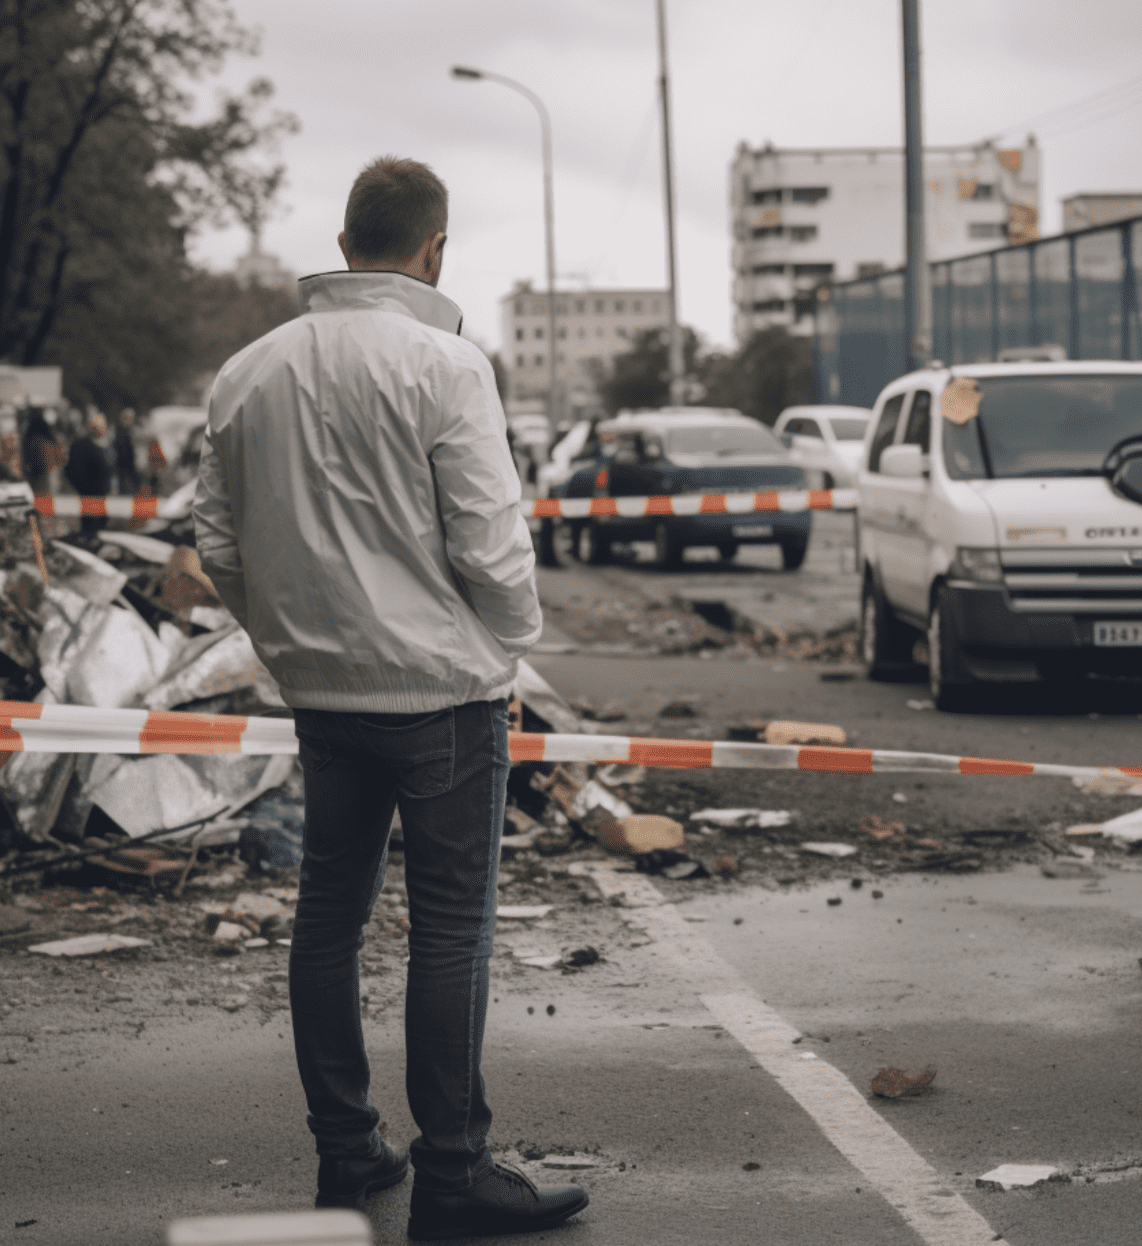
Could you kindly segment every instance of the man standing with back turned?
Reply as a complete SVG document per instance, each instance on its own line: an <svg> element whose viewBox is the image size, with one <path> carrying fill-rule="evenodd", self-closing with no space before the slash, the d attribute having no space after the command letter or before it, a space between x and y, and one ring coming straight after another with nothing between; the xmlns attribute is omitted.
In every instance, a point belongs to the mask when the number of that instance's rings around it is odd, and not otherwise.
<svg viewBox="0 0 1142 1246"><path fill-rule="evenodd" d="M319 1156L317 1207L362 1206L368 1194L400 1182L410 1160L379 1139L360 1018L357 950L383 879L392 811L401 808L411 923L406 1007L407 1095L420 1134L410 1146L415 1173L408 1234L417 1241L523 1232L551 1227L587 1206L587 1194L576 1186L539 1190L522 1174L494 1163L486 1141L491 1118L480 1070L508 760L506 701L520 657L537 641L541 627L530 541L491 367L476 346L459 337L460 311L436 290L446 236L447 191L429 167L388 157L367 165L351 188L340 243L350 269L300 281L301 315L243 350L223 367L213 388L194 516L202 563L294 710L305 784L304 855L290 961L290 993L297 1058Z"/></svg>

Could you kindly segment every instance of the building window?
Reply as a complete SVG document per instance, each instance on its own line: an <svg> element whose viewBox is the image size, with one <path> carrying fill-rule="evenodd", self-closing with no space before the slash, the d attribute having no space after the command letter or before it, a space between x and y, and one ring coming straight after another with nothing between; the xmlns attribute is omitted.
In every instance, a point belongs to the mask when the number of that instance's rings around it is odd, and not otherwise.
<svg viewBox="0 0 1142 1246"><path fill-rule="evenodd" d="M540 340L544 339L545 333L542 327L537 326L534 330L534 335L535 339Z"/></svg>
<svg viewBox="0 0 1142 1246"><path fill-rule="evenodd" d="M780 225L768 226L757 227L752 230L752 237L756 239L784 236L785 231L784 227Z"/></svg>
<svg viewBox="0 0 1142 1246"><path fill-rule="evenodd" d="M752 310L755 312L782 312L785 308L785 301L781 299L770 299L772 300L757 301L752 304Z"/></svg>
<svg viewBox="0 0 1142 1246"><path fill-rule="evenodd" d="M526 357L521 354L516 356L516 366L519 368L524 368L526 365Z"/></svg>
<svg viewBox="0 0 1142 1246"><path fill-rule="evenodd" d="M525 336L525 332L523 328L517 328L515 332L516 340L520 341L524 340Z"/></svg>
<svg viewBox="0 0 1142 1246"><path fill-rule="evenodd" d="M556 303L556 314L558 315L565 316L568 311L568 305L563 302Z"/></svg>
<svg viewBox="0 0 1142 1246"><path fill-rule="evenodd" d="M794 301L794 314L797 319L807 316L814 316L816 311L816 300L812 298L799 298Z"/></svg>
<svg viewBox="0 0 1142 1246"><path fill-rule="evenodd" d="M565 362L566 357L564 353L559 352L556 357L557 363L561 363Z"/></svg>
<svg viewBox="0 0 1142 1246"><path fill-rule="evenodd" d="M968 225L968 239L1002 239L1007 237L1007 224L1003 222L973 222Z"/></svg>
<svg viewBox="0 0 1142 1246"><path fill-rule="evenodd" d="M515 315L520 316L525 314L525 302L521 299L515 301Z"/></svg>
<svg viewBox="0 0 1142 1246"><path fill-rule="evenodd" d="M834 271L834 265L830 263L807 263L794 265L794 277L831 278Z"/></svg>
<svg viewBox="0 0 1142 1246"><path fill-rule="evenodd" d="M578 299L575 303L575 310L577 314L584 314L586 310L586 300L582 299Z"/></svg>
<svg viewBox="0 0 1142 1246"><path fill-rule="evenodd" d="M634 300L632 303L632 311L635 313L642 313L642 300Z"/></svg>
<svg viewBox="0 0 1142 1246"><path fill-rule="evenodd" d="M873 262L865 262L856 264L856 274L858 279L873 277L885 272L886 268L883 262L875 261Z"/></svg>
<svg viewBox="0 0 1142 1246"><path fill-rule="evenodd" d="M581 340L586 337L586 331L582 326L578 330L578 336Z"/></svg>
<svg viewBox="0 0 1142 1246"><path fill-rule="evenodd" d="M545 360L545 356L542 354L536 354L534 357L535 366L540 367L544 365Z"/></svg>
<svg viewBox="0 0 1142 1246"><path fill-rule="evenodd" d="M786 265L778 263L769 263L767 264L755 264L749 271L754 275L760 275L783 276L786 271Z"/></svg>
<svg viewBox="0 0 1142 1246"><path fill-rule="evenodd" d="M621 313L625 312L625 301L617 298L614 303L614 309L616 313Z"/></svg>
<svg viewBox="0 0 1142 1246"><path fill-rule="evenodd" d="M818 233L818 227L815 225L805 225L801 226L791 226L789 229L789 235L792 241L797 242L804 242L812 240L816 238Z"/></svg>
<svg viewBox="0 0 1142 1246"><path fill-rule="evenodd" d="M533 304L533 314L538 315L546 315L547 311L547 307L545 302L537 302Z"/></svg>
<svg viewBox="0 0 1142 1246"><path fill-rule="evenodd" d="M627 335L627 330L623 327L617 327L616 330L616 336L626 339Z"/></svg>
<svg viewBox="0 0 1142 1246"><path fill-rule="evenodd" d="M605 304L603 299L596 299L595 304L595 311L598 315L605 311Z"/></svg>
<svg viewBox="0 0 1142 1246"><path fill-rule="evenodd" d="M995 188L994 184L977 183L971 196L971 199L981 201L989 201L995 199Z"/></svg>
<svg viewBox="0 0 1142 1246"><path fill-rule="evenodd" d="M754 204L781 204L783 193L781 189L768 189L768 190L753 191L752 200Z"/></svg>
<svg viewBox="0 0 1142 1246"><path fill-rule="evenodd" d="M797 203L815 204L828 197L829 193L829 187L794 187L791 192L792 202Z"/></svg>
<svg viewBox="0 0 1142 1246"><path fill-rule="evenodd" d="M560 339L565 339L567 336L567 330L565 326L560 326L557 331L557 337Z"/></svg>

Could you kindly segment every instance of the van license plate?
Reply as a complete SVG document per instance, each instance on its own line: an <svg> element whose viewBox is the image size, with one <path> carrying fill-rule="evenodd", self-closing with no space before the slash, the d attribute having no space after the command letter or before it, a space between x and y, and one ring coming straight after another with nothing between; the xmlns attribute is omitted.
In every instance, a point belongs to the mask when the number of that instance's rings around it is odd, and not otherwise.
<svg viewBox="0 0 1142 1246"><path fill-rule="evenodd" d="M732 533L734 537L742 538L757 537L765 537L772 536L774 528L770 525L735 525L732 529Z"/></svg>
<svg viewBox="0 0 1142 1246"><path fill-rule="evenodd" d="M1142 623L1095 622L1094 627L1094 645L1102 647L1142 647Z"/></svg>

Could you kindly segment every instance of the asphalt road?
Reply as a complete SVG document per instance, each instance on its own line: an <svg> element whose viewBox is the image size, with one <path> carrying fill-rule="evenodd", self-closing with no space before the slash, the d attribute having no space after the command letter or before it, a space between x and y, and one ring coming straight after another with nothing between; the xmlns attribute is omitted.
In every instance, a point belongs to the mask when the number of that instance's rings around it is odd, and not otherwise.
<svg viewBox="0 0 1142 1246"><path fill-rule="evenodd" d="M730 1246L968 1246L999 1239L1017 1246L1136 1246L1142 1238L1142 1041L1142 876L1139 855L1102 852L1083 878L1045 878L1034 865L970 876L884 874L864 865L825 884L776 890L741 880L693 887L655 882L663 903L647 904L649 880L605 867L597 879L565 879L550 919L498 930L485 1063L497 1147L544 1183L575 1179L592 1192L589 1210L543 1240L609 1246L726 1243ZM175 1217L308 1207L316 1174L283 1002L232 1013L189 1003L235 981L273 978L272 952L227 963L212 959L49 964L21 952L0 959L6 993L44 1008L7 1008L0 1031L0 1240L66 1246L159 1244ZM823 683L818 665L721 653L707 658L547 654L534 663L564 695L622 702L628 717L611 731L717 738L739 717L837 722L860 745L1091 764L1139 764L1139 709L1131 692L1097 685L1062 707L1027 688L965 716L907 707L927 698L922 684ZM708 772L688 776L709 800L796 809L806 830L843 829L864 811L901 818L920 828L1094 822L1136 806L1140 798L1089 795L1060 780ZM845 610L845 542L814 549L800 580L773 569L728 571L696 565L671 578L641 566L554 572L567 599L604 584L660 596L734 589L744 607L791 615L828 599L835 616ZM406 1142L399 956L374 971L369 1036L377 1098L393 1142ZM1050 1164L1073 1179L1030 1191L984 1192L975 1179L1003 1162ZM569 976L524 966L513 954L531 942L541 951L587 943L602 951L603 962ZM880 1067L933 1068L937 1077L920 1095L892 1101L871 1098L868 1084ZM376 1198L368 1209L378 1245L404 1241L408 1185ZM657 711L677 697L692 697L696 718L660 719ZM108 982L97 1011L90 983Z"/></svg>

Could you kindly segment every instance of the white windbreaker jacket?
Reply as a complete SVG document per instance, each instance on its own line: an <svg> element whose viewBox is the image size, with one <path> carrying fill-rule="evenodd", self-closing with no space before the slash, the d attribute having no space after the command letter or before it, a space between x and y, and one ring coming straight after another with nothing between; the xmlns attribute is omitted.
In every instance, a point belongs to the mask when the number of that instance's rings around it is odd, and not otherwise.
<svg viewBox="0 0 1142 1246"><path fill-rule="evenodd" d="M479 348L458 336L461 314L453 303L424 282L395 272L347 272L313 276L300 281L301 315L255 342L226 363L213 386L194 509L196 537L204 568L292 706L339 711L412 713L508 696L519 658L537 641L541 628L531 538L519 506L521 494L491 367Z"/></svg>

